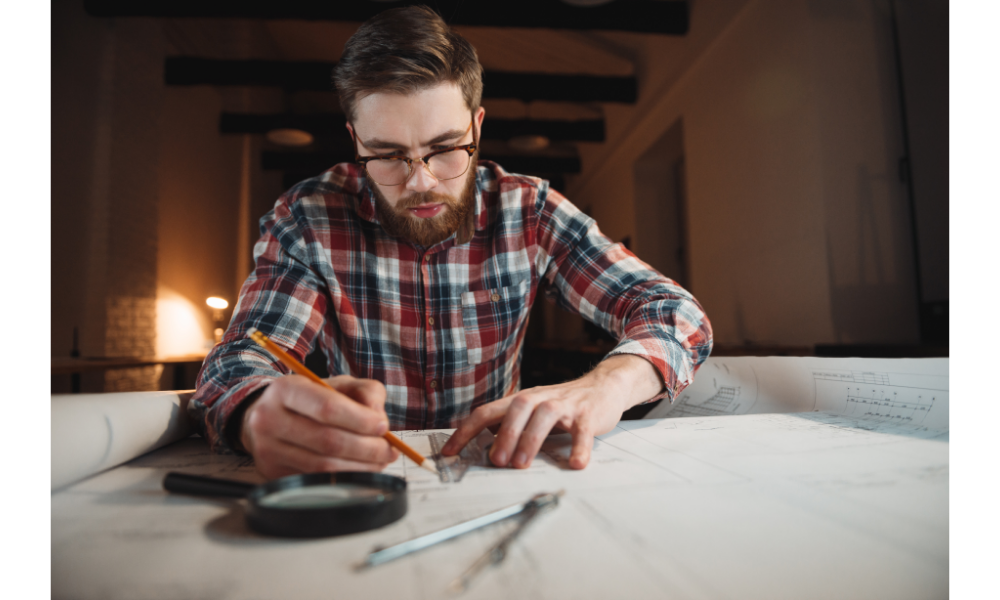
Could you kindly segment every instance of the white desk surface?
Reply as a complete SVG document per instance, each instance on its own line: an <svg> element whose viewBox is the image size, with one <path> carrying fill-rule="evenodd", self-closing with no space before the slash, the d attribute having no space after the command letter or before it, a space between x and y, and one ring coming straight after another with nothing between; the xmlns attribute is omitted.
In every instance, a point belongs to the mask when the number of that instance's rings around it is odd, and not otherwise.
<svg viewBox="0 0 1000 600"><path fill-rule="evenodd" d="M542 491L567 490L559 508L542 516L515 544L506 562L482 575L461 598L879 598L942 598L948 596L949 548L948 496L949 450L947 433L873 423L832 413L814 412L678 418L624 422L596 442L590 467L580 472L564 469L568 437L551 437L531 468L524 470L473 469L458 484L443 484L401 459L386 470L409 480L409 512L402 520L374 531L337 538L304 541L261 537L246 529L240 501L171 495L162 490L161 481L168 470L259 481L248 459L210 454L201 438L188 438L52 494L52 598L153 599L395 598L399 600L450 597L446 586L498 538L501 529L484 530L359 574L351 568L376 545L388 545L518 502ZM428 452L426 432L405 432L409 444Z"/></svg>

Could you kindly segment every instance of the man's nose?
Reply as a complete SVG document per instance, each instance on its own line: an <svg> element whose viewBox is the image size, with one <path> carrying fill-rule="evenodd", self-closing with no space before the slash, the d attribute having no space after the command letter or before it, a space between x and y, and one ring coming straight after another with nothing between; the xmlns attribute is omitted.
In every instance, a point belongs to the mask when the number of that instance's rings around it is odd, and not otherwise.
<svg viewBox="0 0 1000 600"><path fill-rule="evenodd" d="M430 171L427 165L422 161L414 161L413 166L413 171L406 183L406 189L418 192L428 191L436 187L439 181Z"/></svg>

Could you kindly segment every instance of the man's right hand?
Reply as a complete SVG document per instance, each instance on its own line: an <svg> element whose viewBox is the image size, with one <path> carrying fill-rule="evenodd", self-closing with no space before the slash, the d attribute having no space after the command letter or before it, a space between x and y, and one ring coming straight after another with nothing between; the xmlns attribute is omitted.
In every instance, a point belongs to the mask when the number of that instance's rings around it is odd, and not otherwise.
<svg viewBox="0 0 1000 600"><path fill-rule="evenodd" d="M384 408L386 390L380 382L346 376L331 377L326 380L336 391L329 390L301 376L289 375L272 381L258 398L245 412L239 437L243 446L255 459L257 471L269 479L297 473L346 471L379 471L399 456L382 436L388 429L388 421Z"/></svg>

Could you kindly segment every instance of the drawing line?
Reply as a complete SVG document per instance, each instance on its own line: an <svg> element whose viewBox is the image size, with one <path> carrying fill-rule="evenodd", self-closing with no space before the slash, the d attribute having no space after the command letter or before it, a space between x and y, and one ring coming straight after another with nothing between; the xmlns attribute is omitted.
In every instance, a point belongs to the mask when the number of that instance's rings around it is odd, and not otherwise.
<svg viewBox="0 0 1000 600"><path fill-rule="evenodd" d="M745 482L749 482L753 481L752 479L719 466L699 458L671 448L664 447L652 441L639 436L629 430L623 429L621 430L644 442L663 450L681 455L687 458L704 464L714 469L724 472ZM685 477L657 463L609 443L613 447L621 451L636 457L655 466L679 477L689 483L696 484L696 482ZM603 440L600 441L607 443Z"/></svg>
<svg viewBox="0 0 1000 600"><path fill-rule="evenodd" d="M851 372L848 376L847 372L813 371L814 380L845 382L850 381L854 383L871 384L889 387L893 387L941 392L948 392L948 387L938 388L923 386L918 386L899 384L890 382L890 375L896 375L905 377L913 375L907 373L885 372ZM868 375L875 377L884 378L885 382L879 381L874 381L868 378L864 378L859 380L857 374ZM927 376L930 377L944 377L942 376Z"/></svg>

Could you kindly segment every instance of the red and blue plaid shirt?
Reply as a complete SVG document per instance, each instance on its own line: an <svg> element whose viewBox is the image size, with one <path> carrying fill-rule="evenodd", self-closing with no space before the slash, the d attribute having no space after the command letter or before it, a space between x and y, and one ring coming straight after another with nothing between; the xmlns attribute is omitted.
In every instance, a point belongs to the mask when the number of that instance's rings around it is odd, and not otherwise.
<svg viewBox="0 0 1000 600"><path fill-rule="evenodd" d="M343 163L288 190L261 221L261 238L255 247L256 268L244 284L227 333L205 360L189 410L215 450L231 451L240 402L289 370L245 336L254 326L301 361L317 344L326 356L330 373L380 380L387 389L386 410L392 429L452 428L475 408L518 391L520 384L520 358L529 312L539 290L563 308L583 316L621 340L609 355L632 354L648 359L663 377L664 391L655 398L675 398L709 354L713 342L709 320L691 294L600 233L596 223L541 179L509 173L487 160L478 165L474 212L454 236L427 249L389 236L379 224L372 193L359 166Z"/></svg>

